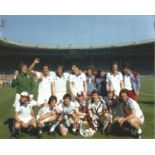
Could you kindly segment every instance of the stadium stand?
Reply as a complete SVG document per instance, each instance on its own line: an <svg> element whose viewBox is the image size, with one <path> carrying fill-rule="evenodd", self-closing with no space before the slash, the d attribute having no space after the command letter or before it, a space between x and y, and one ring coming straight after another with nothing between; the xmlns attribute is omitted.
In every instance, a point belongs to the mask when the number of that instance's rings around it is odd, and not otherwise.
<svg viewBox="0 0 155 155"><path fill-rule="evenodd" d="M41 64L48 64L52 70L58 64L64 64L67 70L70 69L71 64L76 62L81 64L80 65L84 68L91 64L97 68L102 67L106 69L109 69L111 63L115 60L122 66L126 62L132 64L134 70L138 71L142 75L154 75L154 55L155 39L129 43L127 44L121 44L105 46L74 46L70 45L66 46L49 46L33 45L23 44L19 42L15 42L1 38L0 43L0 73L12 73L16 69L20 62L25 62L29 64L33 61L34 58L39 57L41 60ZM40 68L39 64L37 68Z"/></svg>

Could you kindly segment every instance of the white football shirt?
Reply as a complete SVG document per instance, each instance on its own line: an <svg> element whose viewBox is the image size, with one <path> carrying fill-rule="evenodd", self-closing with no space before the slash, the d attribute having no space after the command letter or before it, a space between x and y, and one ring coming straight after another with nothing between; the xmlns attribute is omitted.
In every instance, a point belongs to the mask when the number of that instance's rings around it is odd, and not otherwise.
<svg viewBox="0 0 155 155"><path fill-rule="evenodd" d="M51 86L53 81L53 77L50 75L52 74L50 74L46 76L45 76L40 72L36 72L36 76L39 81L39 84L38 93L44 93L42 94L46 93L44 94L48 93L46 94L51 94Z"/></svg>
<svg viewBox="0 0 155 155"><path fill-rule="evenodd" d="M140 107L137 102L130 98L129 98L127 102L126 102L124 107L125 111L125 113L127 116L130 112L130 110L135 110L136 113L136 117L139 118L143 117L143 113L141 109L140 108Z"/></svg>
<svg viewBox="0 0 155 155"><path fill-rule="evenodd" d="M81 73L81 74L77 76L73 74L70 74L69 77L69 81L73 86L73 90L75 95L79 92L84 92L84 82L86 82L86 75L83 73Z"/></svg>
<svg viewBox="0 0 155 155"><path fill-rule="evenodd" d="M115 74L109 72L107 75L107 77L106 82L109 83L110 89L115 91L115 93L118 97L121 89L121 88L120 84L123 79L122 73L120 72L118 72Z"/></svg>
<svg viewBox="0 0 155 155"><path fill-rule="evenodd" d="M126 75L124 75L124 88L128 90L132 90L132 88L130 76Z"/></svg>
<svg viewBox="0 0 155 155"><path fill-rule="evenodd" d="M67 91L67 85L69 74L70 73L62 73L64 74L60 77L56 75L53 77L54 83L55 83L56 95L57 93L60 94L58 93L62 94L60 93L65 94Z"/></svg>
<svg viewBox="0 0 155 155"><path fill-rule="evenodd" d="M33 112L33 107L37 105L37 102L33 100L31 102L26 105L22 105L18 106L15 108L15 112L19 113L19 117L22 119L26 118L31 117L31 113Z"/></svg>
<svg viewBox="0 0 155 155"><path fill-rule="evenodd" d="M69 115L73 114L73 113L76 108L75 103L71 102L69 102L71 103L67 106L64 105L64 103L60 103L58 106L59 110L60 108L61 113L66 114L64 115Z"/></svg>

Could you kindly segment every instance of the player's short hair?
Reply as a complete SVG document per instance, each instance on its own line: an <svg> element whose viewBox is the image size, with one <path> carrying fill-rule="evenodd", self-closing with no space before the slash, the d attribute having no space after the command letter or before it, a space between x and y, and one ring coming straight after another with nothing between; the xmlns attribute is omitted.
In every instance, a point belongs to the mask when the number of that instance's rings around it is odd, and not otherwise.
<svg viewBox="0 0 155 155"><path fill-rule="evenodd" d="M91 95L95 94L99 95L99 93L95 88L91 93Z"/></svg>
<svg viewBox="0 0 155 155"><path fill-rule="evenodd" d="M64 70L64 66L59 64L55 67L57 68L55 69L62 68L62 70Z"/></svg>
<svg viewBox="0 0 155 155"><path fill-rule="evenodd" d="M119 97L121 97L122 93L128 94L126 95L129 96L128 93L127 89L122 89L119 94Z"/></svg>
<svg viewBox="0 0 155 155"><path fill-rule="evenodd" d="M47 64L43 64L42 66L42 70L44 67L48 67L49 70L49 66Z"/></svg>
<svg viewBox="0 0 155 155"><path fill-rule="evenodd" d="M98 70L97 73L96 77L100 77L100 75L103 71L106 72L106 70L102 68Z"/></svg>
<svg viewBox="0 0 155 155"><path fill-rule="evenodd" d="M118 65L117 66L119 65L117 61L113 61L111 65L111 69L114 65Z"/></svg>
<svg viewBox="0 0 155 155"><path fill-rule="evenodd" d="M74 66L75 66L80 69L80 68L79 64L75 63L71 65Z"/></svg>
<svg viewBox="0 0 155 155"><path fill-rule="evenodd" d="M49 102L56 101L57 103L57 97L52 95L53 96L50 96L48 103L49 104L51 103Z"/></svg>
<svg viewBox="0 0 155 155"><path fill-rule="evenodd" d="M71 95L70 94L66 94L63 96L63 100L67 98L69 98L71 101Z"/></svg>
<svg viewBox="0 0 155 155"><path fill-rule="evenodd" d="M95 72L95 68L93 66L89 66L88 65L87 70L91 70L93 74Z"/></svg>
<svg viewBox="0 0 155 155"><path fill-rule="evenodd" d="M131 67L132 66L128 63L126 63L123 65L123 69L124 68L130 69Z"/></svg>

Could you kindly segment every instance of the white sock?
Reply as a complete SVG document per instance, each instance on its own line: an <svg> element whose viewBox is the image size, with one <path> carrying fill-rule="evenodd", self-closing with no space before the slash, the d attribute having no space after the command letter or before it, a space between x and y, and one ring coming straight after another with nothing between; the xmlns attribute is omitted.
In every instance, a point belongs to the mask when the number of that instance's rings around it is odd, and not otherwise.
<svg viewBox="0 0 155 155"><path fill-rule="evenodd" d="M59 125L59 121L58 120L55 124L54 123L50 129L50 132L54 132L55 128Z"/></svg>
<svg viewBox="0 0 155 155"><path fill-rule="evenodd" d="M73 128L72 131L75 132L76 132L76 128Z"/></svg>
<svg viewBox="0 0 155 155"><path fill-rule="evenodd" d="M137 130L138 134L142 134L142 129L140 128Z"/></svg>

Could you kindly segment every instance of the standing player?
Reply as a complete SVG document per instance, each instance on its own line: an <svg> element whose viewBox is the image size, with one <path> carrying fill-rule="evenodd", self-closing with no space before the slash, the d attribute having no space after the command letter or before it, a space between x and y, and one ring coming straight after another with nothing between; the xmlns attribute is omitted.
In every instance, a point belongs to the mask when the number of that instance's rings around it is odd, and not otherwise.
<svg viewBox="0 0 155 155"><path fill-rule="evenodd" d="M87 68L86 76L87 86L87 96L91 96L91 92L95 89L95 78L94 74L95 70L94 68L90 66L90 67Z"/></svg>
<svg viewBox="0 0 155 155"><path fill-rule="evenodd" d="M95 78L95 86L96 88L99 93L99 95L104 97L107 96L106 85L106 72L102 69L103 70L99 70Z"/></svg>
<svg viewBox="0 0 155 155"><path fill-rule="evenodd" d="M37 125L35 120L34 117L33 107L37 105L37 102L33 101L35 100L30 101L29 94L26 92L22 92L20 95L20 105L15 108L15 129L13 134L18 138L20 135L20 130L21 128L25 128L28 129L29 127L33 127L35 130L37 127Z"/></svg>
<svg viewBox="0 0 155 155"><path fill-rule="evenodd" d="M124 85L123 87L123 78L122 73L118 71L118 64L117 62L113 62L112 67L112 71L107 74L106 85L106 89L107 91L112 90L114 90L115 95L118 96L119 96L120 90L123 89Z"/></svg>
<svg viewBox="0 0 155 155"><path fill-rule="evenodd" d="M125 64L124 68L123 72L124 70L123 78L124 84L124 88L127 89L127 90L129 97L133 99L133 100L137 100L138 96L139 96L140 84L140 79L138 73L134 72L135 71L130 70L130 66L127 64Z"/></svg>
<svg viewBox="0 0 155 155"><path fill-rule="evenodd" d="M47 65L43 65L42 70L42 72L35 71L33 70L34 66L40 62L41 61L37 58L36 58L30 67L29 70L39 81L38 96L38 106L42 106L41 105L46 103L46 105L49 99L52 94L53 86L53 81L54 83L53 77L50 73L49 69Z"/></svg>
<svg viewBox="0 0 155 155"><path fill-rule="evenodd" d="M74 100L75 100L75 97L77 97L77 93L79 92L83 92L85 97L87 96L87 89L86 78L85 74L80 72L79 67L77 64L73 64L72 67L72 74L69 75L69 81L70 85L69 83L71 93Z"/></svg>
<svg viewBox="0 0 155 155"><path fill-rule="evenodd" d="M14 107L18 106L19 104L20 95L23 91L27 91L30 95L30 99L34 98L33 97L34 81L34 79L31 73L28 72L28 68L27 64L23 64L23 63L19 65L19 67L18 71L16 71L14 76L12 82L11 86L16 88L16 93L15 100L13 106Z"/></svg>
<svg viewBox="0 0 155 155"><path fill-rule="evenodd" d="M58 103L63 100L63 96L67 93L67 88L69 73L64 73L64 67L62 65L58 65L56 69L56 75L54 76L53 87L53 91L52 91L54 96L56 96L58 100Z"/></svg>
<svg viewBox="0 0 155 155"><path fill-rule="evenodd" d="M117 117L115 120L119 125L123 127L124 126L127 124L131 126L130 127L134 128L136 131L136 133L140 139L142 132L141 126L143 125L144 120L144 116L142 111L139 106L139 104L135 101L133 99L129 98L127 90L123 89L122 91L121 89L120 96L121 100L123 104L123 109L125 116L123 117Z"/></svg>

